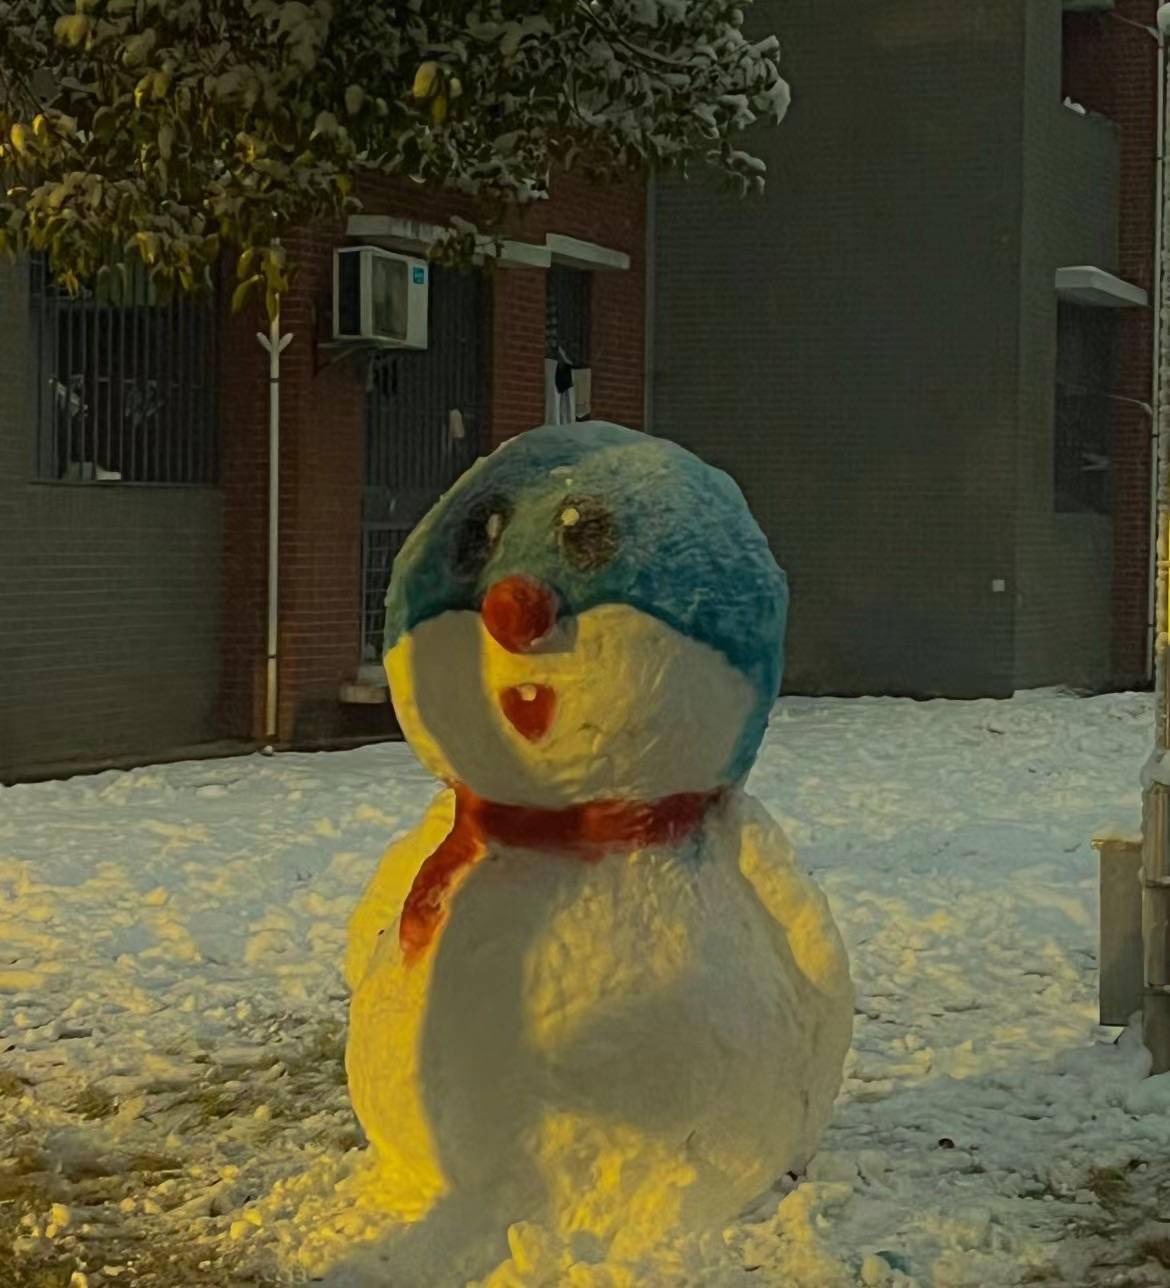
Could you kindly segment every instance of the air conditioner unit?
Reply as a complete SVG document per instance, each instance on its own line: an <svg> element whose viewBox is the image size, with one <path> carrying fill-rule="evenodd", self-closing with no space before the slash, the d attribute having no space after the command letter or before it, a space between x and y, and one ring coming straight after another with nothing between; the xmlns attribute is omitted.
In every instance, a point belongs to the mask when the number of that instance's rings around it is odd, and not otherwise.
<svg viewBox="0 0 1170 1288"><path fill-rule="evenodd" d="M428 342L428 311L429 269L426 261L372 246L338 247L334 253L333 311L333 339L341 341L368 341L395 348L426 349Z"/></svg>

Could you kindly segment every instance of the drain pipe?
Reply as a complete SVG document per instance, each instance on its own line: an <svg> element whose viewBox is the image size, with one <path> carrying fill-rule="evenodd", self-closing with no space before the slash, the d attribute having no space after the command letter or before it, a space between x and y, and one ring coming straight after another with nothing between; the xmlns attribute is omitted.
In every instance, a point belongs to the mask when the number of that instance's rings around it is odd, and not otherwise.
<svg viewBox="0 0 1170 1288"><path fill-rule="evenodd" d="M277 733L278 713L279 547L280 455L280 411L279 390L281 355L293 338L292 334L281 334L280 298L277 294L275 309L270 319L268 335L257 331L257 339L269 355L269 451L266 671L265 724L266 753L271 754Z"/></svg>
<svg viewBox="0 0 1170 1288"><path fill-rule="evenodd" d="M644 309L643 410L643 428L646 433L653 434L654 410L654 380L655 318L657 286L657 182L655 174L651 172L647 181L645 197L645 255L643 305Z"/></svg>

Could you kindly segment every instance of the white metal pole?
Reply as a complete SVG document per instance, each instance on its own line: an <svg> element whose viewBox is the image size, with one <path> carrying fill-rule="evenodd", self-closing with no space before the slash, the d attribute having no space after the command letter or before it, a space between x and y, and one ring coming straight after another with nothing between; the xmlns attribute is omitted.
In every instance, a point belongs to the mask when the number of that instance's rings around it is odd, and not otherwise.
<svg viewBox="0 0 1170 1288"><path fill-rule="evenodd" d="M651 172L647 180L645 192L645 260L643 302L644 311L643 430L650 435L654 432L655 409L654 404L654 376L656 331L655 302L657 290L657 222L658 188L656 176Z"/></svg>
<svg viewBox="0 0 1170 1288"><path fill-rule="evenodd" d="M280 409L279 390L281 354L293 338L291 334L281 335L280 297L278 295L276 308L270 320L268 336L258 332L256 337L269 355L269 453L266 668L265 725L266 750L271 750L277 734L278 719L279 537L280 465Z"/></svg>
<svg viewBox="0 0 1170 1288"><path fill-rule="evenodd" d="M1144 793L1143 810L1142 887L1142 932L1145 985L1143 996L1143 1042L1152 1054L1152 1073L1170 1072L1170 789L1160 779L1165 776L1167 737L1167 540L1170 529L1167 488L1167 434L1160 434L1157 549L1158 553L1156 720L1156 739L1151 774Z"/></svg>
<svg viewBox="0 0 1170 1288"><path fill-rule="evenodd" d="M1168 481L1170 435L1167 431L1164 383L1160 371L1165 345L1162 333L1170 311L1162 297L1168 280L1161 261L1166 249L1166 197L1162 156L1167 138L1167 111L1165 41L1170 28L1170 4L1163 4L1158 11L1158 158L1157 261L1155 265L1156 335L1154 345L1154 442L1156 454L1150 465L1155 476L1156 530L1155 696L1155 746L1145 786L1143 805L1142 907L1145 988L1143 994L1143 1041L1152 1054L1152 1073L1170 1072L1170 790L1165 782L1167 749L1170 745L1170 701L1167 651L1168 607L1168 538L1170 534L1170 496Z"/></svg>

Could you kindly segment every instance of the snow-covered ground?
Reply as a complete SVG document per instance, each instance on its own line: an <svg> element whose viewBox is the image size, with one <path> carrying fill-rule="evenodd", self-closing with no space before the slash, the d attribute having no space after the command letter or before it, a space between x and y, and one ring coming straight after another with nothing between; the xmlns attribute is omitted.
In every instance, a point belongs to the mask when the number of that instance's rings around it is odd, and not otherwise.
<svg viewBox="0 0 1170 1288"><path fill-rule="evenodd" d="M829 896L852 955L859 1011L845 1090L821 1153L798 1188L778 1192L723 1236L673 1250L653 1269L563 1268L539 1229L513 1230L513 1258L487 1281L493 1285L772 1284L803 1288L849 1285L1136 1285L1170 1280L1170 1169L1170 1075L1147 1079L1140 1046L1096 1025L1096 830L1138 826L1140 770L1153 730L1147 694L1080 699L1045 692L996 703L788 700L780 704L751 786L782 821ZM195 763L0 790L0 1285L191 1285L306 1281L317 1276L341 1288L378 1281L371 1250L393 1231L362 1195L362 1153L346 1097L342 1059L346 998L340 975L346 919L387 842L415 822L434 787L403 745L339 754Z"/></svg>

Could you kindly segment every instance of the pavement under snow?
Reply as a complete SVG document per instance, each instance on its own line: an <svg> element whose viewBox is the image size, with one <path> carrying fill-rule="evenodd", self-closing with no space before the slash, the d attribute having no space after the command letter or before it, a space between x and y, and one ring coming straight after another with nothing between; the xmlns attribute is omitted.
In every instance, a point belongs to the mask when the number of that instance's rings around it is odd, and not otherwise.
<svg viewBox="0 0 1170 1288"><path fill-rule="evenodd" d="M1096 1025L1097 875L1090 837L1103 827L1137 828L1140 772L1152 735L1152 698L1134 694L1087 698L1036 692L1003 702L782 700L749 787L778 817L829 897L851 953L859 1009L843 1098L806 1180L770 1195L725 1234L666 1251L655 1267L577 1266L568 1272L545 1232L525 1225L511 1231L512 1257L485 1284L886 1286L1145 1285L1170 1279L1170 1141L1170 1075L1149 1079L1139 1043ZM362 1196L363 1154L347 1100L342 1059L346 996L340 974L347 918L388 841L414 824L435 786L402 744L345 753L194 763L0 790L0 1285L212 1285L322 1281L344 1288L378 1281L377 1245L395 1233Z"/></svg>

